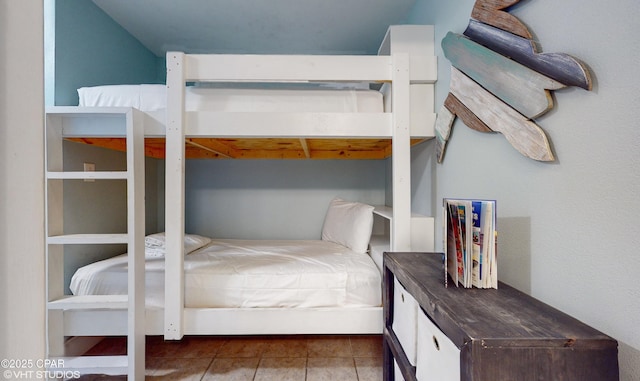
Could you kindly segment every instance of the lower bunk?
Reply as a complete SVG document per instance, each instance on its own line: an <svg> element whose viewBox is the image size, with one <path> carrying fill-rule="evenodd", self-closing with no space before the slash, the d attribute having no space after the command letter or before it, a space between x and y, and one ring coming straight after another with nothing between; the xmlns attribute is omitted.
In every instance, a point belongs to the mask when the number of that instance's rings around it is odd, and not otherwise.
<svg viewBox="0 0 640 381"><path fill-rule="evenodd" d="M223 240L185 234L184 280L185 304L183 311L183 331L185 335L336 334L381 334L383 326L380 267L382 252L377 250L360 252L334 242L322 240ZM145 335L165 335L164 308L165 276L164 259L164 235L160 233L146 237L145 263L146 319ZM73 276L70 287L74 295L123 295L127 293L127 255L124 254L82 267ZM64 336L106 336L127 334L127 310L70 310L64 312Z"/></svg>

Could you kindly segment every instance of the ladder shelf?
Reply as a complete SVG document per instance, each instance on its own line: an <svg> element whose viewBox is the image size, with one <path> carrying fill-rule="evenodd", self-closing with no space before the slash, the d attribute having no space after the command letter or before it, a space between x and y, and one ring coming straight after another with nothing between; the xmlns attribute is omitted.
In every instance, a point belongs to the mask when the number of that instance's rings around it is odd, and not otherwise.
<svg viewBox="0 0 640 381"><path fill-rule="evenodd" d="M134 109L120 108L98 113L91 109L68 107L53 107L47 109L46 126L46 217L47 315L47 359L64 359L64 370L78 371L83 374L101 373L110 374L126 374L130 380L144 379L144 323L145 315L144 292L144 245L145 229L144 188L145 184L144 163L144 132L141 114ZM65 246L70 245L106 245L111 244L127 244L128 262L128 295L64 295ZM112 181L126 181L126 222L126 233L70 233L65 231L64 213L73 213L72 197L64 201L65 180ZM126 170L104 171L71 171L64 167L64 139L73 135L72 122L75 118L108 118L114 134L126 138ZM121 334L127 336L127 356L91 356L69 357L65 352L65 324L71 324L65 320L67 313L97 311L101 310L126 311L127 321Z"/></svg>
<svg viewBox="0 0 640 381"><path fill-rule="evenodd" d="M52 171L47 173L47 179L52 180L56 179L65 180L98 180L102 179L109 180L126 180L128 177L128 171L82 171L68 172Z"/></svg>
<svg viewBox="0 0 640 381"><path fill-rule="evenodd" d="M92 309L128 309L128 295L82 295L78 296L66 295L65 296L47 303L47 307L49 310Z"/></svg>

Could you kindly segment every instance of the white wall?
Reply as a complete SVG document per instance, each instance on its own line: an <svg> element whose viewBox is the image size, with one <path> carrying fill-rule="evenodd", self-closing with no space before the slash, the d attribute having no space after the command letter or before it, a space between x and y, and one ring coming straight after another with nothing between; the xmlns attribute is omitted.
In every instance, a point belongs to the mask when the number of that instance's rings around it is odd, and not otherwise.
<svg viewBox="0 0 640 381"><path fill-rule="evenodd" d="M43 1L27 1L1 0L0 5L0 332L0 359L43 359L45 354L44 273L44 199L43 164L44 160L43 141L44 105L43 76Z"/></svg>
<svg viewBox="0 0 640 381"><path fill-rule="evenodd" d="M497 198L499 222L499 278L508 283L608 334L618 340L621 380L640 380L640 288L637 280L640 273L640 228L638 222L640 211L640 133L637 110L640 100L640 79L637 68L640 56L639 32L640 3L636 0L620 0L613 5L605 2L574 0L537 0L521 2L510 11L528 25L544 52L561 52L570 54L584 61L592 71L594 82L593 92L572 88L554 92L555 109L536 120L549 137L557 159L555 163L541 163L522 157L500 134L483 134L467 128L459 120L455 124L443 164L435 166L436 193L433 207L438 207L443 197ZM474 0L447 2L436 0L419 0L410 21L416 23L435 23L439 60L439 78L437 86L436 107L440 107L448 91L451 64L443 57L439 43L448 31L462 33L467 24ZM438 227L436 243L441 243L441 231ZM430 191L424 187L417 190L419 195ZM442 226L438 213L437 226Z"/></svg>

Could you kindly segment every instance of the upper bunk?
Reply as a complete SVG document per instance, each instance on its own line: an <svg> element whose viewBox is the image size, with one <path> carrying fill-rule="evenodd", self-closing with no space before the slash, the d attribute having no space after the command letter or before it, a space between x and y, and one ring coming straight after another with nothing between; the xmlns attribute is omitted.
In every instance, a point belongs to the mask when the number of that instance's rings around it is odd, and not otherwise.
<svg viewBox="0 0 640 381"><path fill-rule="evenodd" d="M308 55L248 55L167 53L167 86L109 86L99 89L84 89L88 94L98 90L109 92L123 90L133 94L124 102L124 95L96 93L86 97L79 106L48 108L48 116L59 119L66 139L119 150L125 150L124 129L118 120L132 108L145 133L145 155L164 159L167 151L166 138L178 124L186 158L303 159L378 159L389 157L394 149L392 142L399 126L407 131L411 145L433 137L435 120L433 89L437 74L436 59L433 46L433 27L422 25L390 26L377 55L346 56Z"/></svg>

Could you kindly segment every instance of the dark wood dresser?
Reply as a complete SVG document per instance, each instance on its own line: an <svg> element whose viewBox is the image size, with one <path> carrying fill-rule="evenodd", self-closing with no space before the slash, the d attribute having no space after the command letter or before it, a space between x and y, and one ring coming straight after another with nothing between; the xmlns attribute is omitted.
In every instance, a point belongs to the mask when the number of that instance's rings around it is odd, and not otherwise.
<svg viewBox="0 0 640 381"><path fill-rule="evenodd" d="M585 380L619 380L617 341L568 315L505 284L499 283L498 289L466 289L453 286L444 287L443 255L439 253L385 253L383 292L384 314L384 380L462 380L466 381Z"/></svg>

